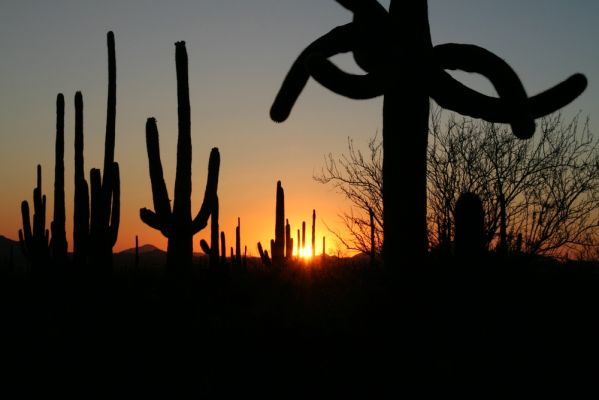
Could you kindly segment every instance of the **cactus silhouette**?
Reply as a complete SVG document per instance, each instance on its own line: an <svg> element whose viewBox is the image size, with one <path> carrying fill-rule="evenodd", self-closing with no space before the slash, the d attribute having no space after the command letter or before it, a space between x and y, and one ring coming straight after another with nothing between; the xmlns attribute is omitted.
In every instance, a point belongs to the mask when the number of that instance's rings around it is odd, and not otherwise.
<svg viewBox="0 0 599 400"><path fill-rule="evenodd" d="M301 52L285 78L270 110L271 118L276 122L283 122L287 118L310 76L333 92L354 99L368 99L383 95L383 204L384 236L383 254L399 252L407 258L423 256L427 250L426 201L426 156L430 97L443 107L465 115L499 123L509 123L515 135L521 138L530 138L535 132L535 119L553 112L568 104L585 90L587 82L583 75L576 74L552 88L533 97L528 97L517 75L505 61L489 51L474 45L454 44L432 45L428 16L427 0L390 0L389 12L375 0L337 0L338 3L353 13L353 22L338 27L316 40ZM448 69L478 73L489 79L498 93L498 98L486 96L467 87L447 74ZM365 72L365 76L345 73L327 59L332 56L351 51L356 62Z"/></svg>
<svg viewBox="0 0 599 400"><path fill-rule="evenodd" d="M63 267L67 264L67 245L65 222L66 218L65 205L64 174L64 96L58 93L56 103L57 117L56 126L55 155L54 201L53 221L51 223L51 237L50 244L51 254L54 264Z"/></svg>
<svg viewBox="0 0 599 400"><path fill-rule="evenodd" d="M276 203L275 234L274 245L271 251L272 260L274 264L279 264L283 261L285 253L284 254L285 244L285 220L284 197L284 191L281 184L281 181L278 181L276 191Z"/></svg>
<svg viewBox="0 0 599 400"><path fill-rule="evenodd" d="M259 242L258 241L257 246L261 260L263 264L263 265L267 266L271 265L271 261L267 250L264 250L261 243Z"/></svg>
<svg viewBox="0 0 599 400"><path fill-rule="evenodd" d="M40 165L37 166L37 184L33 192L33 200L34 212L32 222L30 219L30 209L27 201L21 202L21 208L23 228L19 230L19 240L22 252L30 264L33 273L37 273L47 266L50 254L49 243L49 232L46 228L46 197L42 192L42 169Z"/></svg>
<svg viewBox="0 0 599 400"><path fill-rule="evenodd" d="M460 195L456 203L455 212L455 252L457 256L463 259L478 259L486 252L485 245L484 212L481 199L474 193L467 192Z"/></svg>
<svg viewBox="0 0 599 400"><path fill-rule="evenodd" d="M240 219L238 216L238 223L236 228L236 232L235 263L239 266L240 266L242 261L241 252L241 242L240 231L241 227L240 223Z"/></svg>
<svg viewBox="0 0 599 400"><path fill-rule="evenodd" d="M149 226L160 231L168 239L167 258L167 271L182 273L189 271L192 265L193 243L193 236L207 226L207 222L213 210L217 195L217 191L220 161L220 155L217 147L211 150L208 167L208 176L202 205L196 217L192 219L191 214L191 163L192 159L190 119L190 108L188 78L188 59L184 41L176 43L177 96L178 100L178 126L177 163L173 205L172 210L165 183L160 156L158 131L155 118L148 118L146 126L146 139L149 168L153 197L154 211L144 208L140 209L140 216L143 222Z"/></svg>
<svg viewBox="0 0 599 400"><path fill-rule="evenodd" d="M85 179L83 148L84 148L83 131L83 101L81 92L77 92L75 96L75 186L73 242L74 246L74 264L81 266L89 262L94 269L108 271L112 270L112 249L117 240L120 221L120 176L118 163L114 161L115 134L116 128L116 63L114 34L110 30L107 34L108 62L108 89L106 127L103 172L95 168L90 170L90 186Z"/></svg>
<svg viewBox="0 0 599 400"><path fill-rule="evenodd" d="M288 219L286 219L285 232L285 257L288 261L292 259L293 245L293 239L291 236L291 227L289 223Z"/></svg>
<svg viewBox="0 0 599 400"><path fill-rule="evenodd" d="M218 266L219 262L219 207L218 196L216 196L213 205L212 212L210 217L211 223L211 242L210 246L203 238L200 242L200 246L205 253L209 256L209 265L213 268Z"/></svg>
<svg viewBox="0 0 599 400"><path fill-rule="evenodd" d="M312 247L312 257L315 257L316 251L316 244L315 239L316 241L315 234L316 214L315 210L313 208L312 219L312 239L311 243Z"/></svg>

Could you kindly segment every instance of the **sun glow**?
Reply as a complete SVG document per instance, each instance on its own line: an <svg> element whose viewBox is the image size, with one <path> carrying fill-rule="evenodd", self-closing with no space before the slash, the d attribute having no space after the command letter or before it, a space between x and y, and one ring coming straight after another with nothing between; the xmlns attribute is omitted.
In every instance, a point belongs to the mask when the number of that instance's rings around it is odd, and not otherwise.
<svg viewBox="0 0 599 400"><path fill-rule="evenodd" d="M310 245L306 245L306 247L302 248L299 249L299 258L301 259L308 260L312 258L312 249ZM296 257L297 255L297 250L296 252Z"/></svg>

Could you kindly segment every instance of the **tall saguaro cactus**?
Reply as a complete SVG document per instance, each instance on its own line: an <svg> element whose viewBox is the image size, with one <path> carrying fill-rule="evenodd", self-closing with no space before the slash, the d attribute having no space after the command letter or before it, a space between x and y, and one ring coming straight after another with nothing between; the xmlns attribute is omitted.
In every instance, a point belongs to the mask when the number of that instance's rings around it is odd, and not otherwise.
<svg viewBox="0 0 599 400"><path fill-rule="evenodd" d="M278 181L276 191L276 207L275 230L275 235L274 244L271 255L274 263L280 263L284 259L285 237L285 221L284 198L284 191L281 184L281 181Z"/></svg>
<svg viewBox="0 0 599 400"><path fill-rule="evenodd" d="M208 177L202 205L196 217L192 219L191 214L191 163L192 159L190 105L188 79L188 59L184 41L176 43L177 96L178 100L178 128L177 161L173 208L171 209L170 202L164 179L160 156L158 132L155 118L148 118L146 126L146 138L149 168L153 197L154 211L144 208L140 209L140 216L143 222L149 226L160 231L168 239L167 260L167 270L185 272L191 268L193 249L193 236L207 226L207 221L211 214L216 200L220 162L220 155L217 148L211 149L208 168Z"/></svg>
<svg viewBox="0 0 599 400"><path fill-rule="evenodd" d="M73 236L75 265L84 265L87 261L95 267L110 270L112 266L112 249L117 240L120 220L120 176L118 163L114 162L115 133L116 129L116 67L115 44L113 32L108 32L107 37L108 59L108 87L107 112L103 173L98 169L90 169L90 186L85 180L83 149L83 102L81 93L77 92L75 98L75 180L74 231Z"/></svg>
<svg viewBox="0 0 599 400"><path fill-rule="evenodd" d="M535 119L553 112L568 104L585 90L587 82L583 75L576 74L551 89L529 98L517 75L505 61L487 50L473 45L455 44L432 45L426 0L391 0L388 12L377 0L336 0L353 13L353 22L334 29L309 45L297 58L283 82L270 111L271 118L278 123L287 118L310 76L335 93L354 99L368 99L383 95L383 183L384 257L398 251L406 258L420 258L427 250L426 205L426 157L429 111L431 97L441 106L465 115L493 122L511 124L514 134L520 138L530 138L535 132ZM489 79L499 94L498 98L486 96L465 86L447 73L448 69L478 73ZM365 71L366 75L353 75L342 71L327 58L346 52L352 52L356 62Z"/></svg>
<svg viewBox="0 0 599 400"><path fill-rule="evenodd" d="M67 244L65 222L66 218L65 205L64 174L64 95L58 93L56 101L56 110L57 114L56 127L55 152L55 167L54 190L54 209L53 220L51 223L51 239L50 243L51 253L55 265L64 267L67 262Z"/></svg>

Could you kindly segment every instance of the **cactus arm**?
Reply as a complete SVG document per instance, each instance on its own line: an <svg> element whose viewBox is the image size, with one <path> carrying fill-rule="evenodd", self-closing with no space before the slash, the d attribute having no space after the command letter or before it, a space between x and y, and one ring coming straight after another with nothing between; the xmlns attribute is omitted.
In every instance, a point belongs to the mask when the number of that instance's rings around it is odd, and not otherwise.
<svg viewBox="0 0 599 400"><path fill-rule="evenodd" d="M174 223L180 227L188 226L191 215L191 201L192 183L191 174L192 154L191 131L190 104L188 78L188 58L185 46L185 41L175 42L176 52L175 56L176 60L177 92L178 110L178 126L177 159L175 184L173 206L173 215Z"/></svg>
<svg viewBox="0 0 599 400"><path fill-rule="evenodd" d="M171 215L171 208L167 190L163 175L163 171L160 158L159 139L158 131L155 118L148 118L146 125L146 139L149 168L154 208L156 210L156 214L160 219L163 226L160 230L162 231L168 225Z"/></svg>
<svg viewBox="0 0 599 400"><path fill-rule="evenodd" d="M350 74L343 71L326 58L320 54L316 53L310 56L307 61L307 68L314 79L323 86L328 89L339 95L353 99L370 99L383 95L384 90L383 85L375 73L370 73L363 75Z"/></svg>
<svg viewBox="0 0 599 400"><path fill-rule="evenodd" d="M200 246L206 255L211 256L212 252L212 250L208 244L204 239L201 239L200 242Z"/></svg>
<svg viewBox="0 0 599 400"><path fill-rule="evenodd" d="M208 176L202 205L197 215L192 222L192 233L195 234L206 227L208 219L211 214L214 202L217 198L218 179L219 175L220 161L220 154L217 148L213 148L210 154L208 170Z"/></svg>
<svg viewBox="0 0 599 400"><path fill-rule="evenodd" d="M282 122L287 119L294 105L310 77L310 73L306 67L306 63L309 57L314 53L318 53L324 58L350 51L352 39L354 35L354 29L353 24L349 23L335 28L315 41L303 50L293 64L286 76L279 90L271 107L270 114L272 120L276 122Z"/></svg>
<svg viewBox="0 0 599 400"><path fill-rule="evenodd" d="M33 239L32 229L30 219L30 210L29 205L27 201L23 201L21 204L21 212L22 216L23 228L19 230L19 238L23 252L26 256L29 252L28 251L31 247Z"/></svg>
<svg viewBox="0 0 599 400"><path fill-rule="evenodd" d="M83 151L84 147L83 130L83 102L81 92L77 92L75 96L75 174L74 214L73 235L73 241L76 263L84 263L87 249L87 239L89 232L89 187L87 181L85 180Z"/></svg>
<svg viewBox="0 0 599 400"><path fill-rule="evenodd" d="M111 219L109 229L109 242L112 248L115 245L118 238L119 225L120 221L120 178L119 165L117 162L113 162L111 171L112 175L112 202Z"/></svg>
<svg viewBox="0 0 599 400"><path fill-rule="evenodd" d="M140 218L144 223L152 228L157 230L161 232L167 239L170 235L170 230L167 225L166 227L156 213L146 208L140 208Z"/></svg>
<svg viewBox="0 0 599 400"><path fill-rule="evenodd" d="M432 97L442 106L462 114L480 118L493 122L510 123L515 135L521 138L528 138L532 136L535 128L534 119L549 114L570 103L583 92L587 84L586 78L580 74L574 75L565 81L529 99L517 75L505 61L489 51L474 45L448 44L435 46L434 51L435 60L440 68L453 70L460 69L465 71L478 73L489 79L497 91L500 98L491 97L479 93L460 83L444 71L437 72L435 78L440 85L433 85L434 90Z"/></svg>
<svg viewBox="0 0 599 400"><path fill-rule="evenodd" d="M108 62L108 86L107 109L105 144L104 163L104 181L107 177L107 175L111 171L114 160L115 136L116 114L116 68L115 45L114 33L110 30L107 34ZM103 187L105 184L103 181Z"/></svg>

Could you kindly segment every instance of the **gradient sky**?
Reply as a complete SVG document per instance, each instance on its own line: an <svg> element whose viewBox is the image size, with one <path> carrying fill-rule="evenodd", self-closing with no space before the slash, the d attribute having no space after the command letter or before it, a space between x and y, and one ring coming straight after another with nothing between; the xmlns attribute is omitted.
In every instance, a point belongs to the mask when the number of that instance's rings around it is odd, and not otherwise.
<svg viewBox="0 0 599 400"><path fill-rule="evenodd" d="M275 193L277 179L282 181L285 190L287 215L295 232L303 219L309 223L313 207L317 212L317 253L321 251L322 236L327 235L327 251L336 251L336 242L324 226L338 227L337 214L350 206L333 188L315 182L311 177L321 169L326 153L340 154L347 149L347 137L353 138L358 148L365 148L369 138L381 129L381 100L355 101L339 97L310 80L287 122L278 125L270 121L267 111L290 65L305 46L337 25L347 23L352 15L332 0L224 0L152 1L148 0L58 1L3 0L0 15L0 151L0 234L15 239L20 225L20 201L31 200L37 163L44 167L44 191L48 197L48 220L51 220L53 180L56 93L64 93L66 99L65 132L65 170L67 205L67 238L72 242L73 152L74 93L81 89L84 99L85 170L102 165L105 122L107 72L106 31L115 31L117 63L117 131L115 157L121 167L122 193L121 229L115 251L134 246L134 236L165 249L166 240L139 220L139 207L153 208L145 144L145 121L149 116L157 117L165 177L171 198L176 164L177 117L174 42L185 39L188 51L192 116L193 176L192 214L196 213L202 198L210 147L220 147L221 165L219 188L221 230L225 231L231 245L238 216L242 221L242 242L248 246L248 254L256 255L256 241L267 243L274 235ZM479 44L506 59L520 76L531 96L579 71L586 74L590 86L582 96L563 110L567 116L579 111L590 117L595 132L599 118L599 2L594 0L428 0L433 43L455 42ZM487 93L494 93L488 82L458 73L459 79ZM359 71L349 56L335 58L345 70ZM193 239L197 252L199 240L207 236L207 229Z"/></svg>

